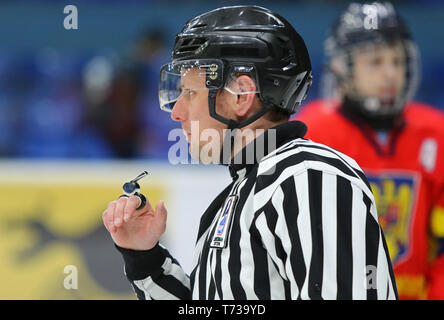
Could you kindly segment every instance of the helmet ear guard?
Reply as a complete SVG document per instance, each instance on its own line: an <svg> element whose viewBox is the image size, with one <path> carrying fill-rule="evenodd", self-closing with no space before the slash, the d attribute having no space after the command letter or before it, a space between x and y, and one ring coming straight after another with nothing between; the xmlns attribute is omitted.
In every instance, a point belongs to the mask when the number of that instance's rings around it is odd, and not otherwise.
<svg viewBox="0 0 444 320"><path fill-rule="evenodd" d="M300 74L296 77L291 80L288 88L286 94L284 94L285 99L281 101L281 105L286 107L285 109L289 110L289 113L295 113L300 105L302 100L306 98L309 87L312 85L312 71L308 72L304 72Z"/></svg>

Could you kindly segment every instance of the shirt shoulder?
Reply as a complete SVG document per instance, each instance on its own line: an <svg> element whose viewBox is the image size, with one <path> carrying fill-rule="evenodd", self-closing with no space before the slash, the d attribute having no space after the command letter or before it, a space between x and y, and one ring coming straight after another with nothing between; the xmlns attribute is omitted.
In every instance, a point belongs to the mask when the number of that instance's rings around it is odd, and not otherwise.
<svg viewBox="0 0 444 320"><path fill-rule="evenodd" d="M317 143L307 139L297 138L285 144L263 158L259 163L257 174L257 188L261 189L266 188L272 185L278 185L291 176L302 174L310 170L315 170L323 173L327 173L343 177L356 185L367 193L371 194L370 186L365 175L359 165L354 159L339 151L320 143Z"/></svg>
<svg viewBox="0 0 444 320"><path fill-rule="evenodd" d="M404 111L404 116L408 126L416 129L417 130L425 130L430 133L434 133L439 136L444 136L444 112L437 108L430 105L418 102L409 102Z"/></svg>

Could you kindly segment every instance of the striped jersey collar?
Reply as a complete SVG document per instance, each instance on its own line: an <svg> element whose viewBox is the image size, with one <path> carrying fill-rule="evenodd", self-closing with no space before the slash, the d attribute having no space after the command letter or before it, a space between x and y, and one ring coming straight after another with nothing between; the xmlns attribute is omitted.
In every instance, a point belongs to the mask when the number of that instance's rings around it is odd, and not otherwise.
<svg viewBox="0 0 444 320"><path fill-rule="evenodd" d="M263 134L257 137L239 152L231 161L229 168L231 176L235 180L241 175L247 174L261 159L281 146L290 141L299 138L303 138L307 131L307 127L302 121L288 121L288 122L275 126L269 129ZM276 143L269 143L270 138L274 139L273 135L275 135L275 139Z"/></svg>

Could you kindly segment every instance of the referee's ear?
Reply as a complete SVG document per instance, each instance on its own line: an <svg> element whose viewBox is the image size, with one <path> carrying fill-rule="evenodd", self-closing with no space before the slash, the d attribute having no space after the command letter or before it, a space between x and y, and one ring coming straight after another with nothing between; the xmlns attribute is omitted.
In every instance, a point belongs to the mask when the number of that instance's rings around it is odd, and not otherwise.
<svg viewBox="0 0 444 320"><path fill-rule="evenodd" d="M239 88L239 92L236 103L235 112L237 117L243 118L249 114L253 114L256 110L251 110L254 108L254 104L256 96L257 87L253 79L246 75L242 75L236 79L237 87Z"/></svg>

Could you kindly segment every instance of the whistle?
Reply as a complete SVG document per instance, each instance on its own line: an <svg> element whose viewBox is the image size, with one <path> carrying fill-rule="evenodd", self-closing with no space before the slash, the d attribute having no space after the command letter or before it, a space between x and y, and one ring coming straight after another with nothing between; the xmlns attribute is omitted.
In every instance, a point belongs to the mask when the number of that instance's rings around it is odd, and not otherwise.
<svg viewBox="0 0 444 320"><path fill-rule="evenodd" d="M140 192L140 186L138 182L139 180L148 175L148 171L144 171L135 178L128 182L124 183L123 188L122 186L124 194L120 196L122 197L123 196L128 197L134 195L138 196L140 198L141 202L137 208L136 210L137 210L145 206L146 202L146 197L142 194Z"/></svg>

